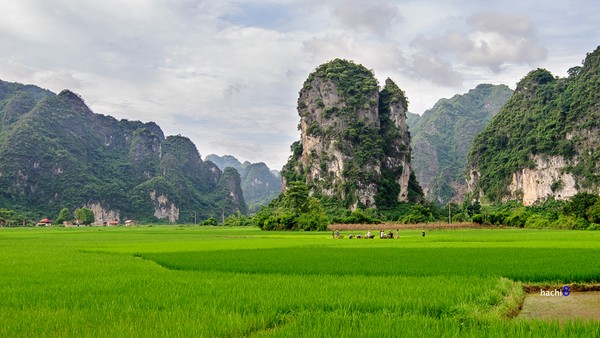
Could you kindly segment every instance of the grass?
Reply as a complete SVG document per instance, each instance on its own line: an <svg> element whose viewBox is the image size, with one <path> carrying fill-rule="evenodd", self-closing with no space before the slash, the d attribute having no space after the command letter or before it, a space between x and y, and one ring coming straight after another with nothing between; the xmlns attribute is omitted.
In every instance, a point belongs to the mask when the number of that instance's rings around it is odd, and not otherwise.
<svg viewBox="0 0 600 338"><path fill-rule="evenodd" d="M572 321L563 323L511 319L523 296L522 285L527 282L600 283L600 234L596 232L504 229L453 230L431 231L423 238L420 231L404 231L398 240L332 240L331 233L265 232L251 228L154 227L131 228L19 229L0 229L0 337L87 336L189 336L212 337L253 336L410 336L600 336L599 322Z"/></svg>

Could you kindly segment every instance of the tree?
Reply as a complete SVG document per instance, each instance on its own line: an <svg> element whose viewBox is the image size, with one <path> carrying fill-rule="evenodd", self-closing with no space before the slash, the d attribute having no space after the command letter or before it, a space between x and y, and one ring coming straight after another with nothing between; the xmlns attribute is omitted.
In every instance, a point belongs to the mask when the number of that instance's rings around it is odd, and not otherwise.
<svg viewBox="0 0 600 338"><path fill-rule="evenodd" d="M56 219L56 223L59 224L63 224L63 222L72 220L71 219L71 216L69 211L68 208L63 208L59 213L57 218Z"/></svg>
<svg viewBox="0 0 600 338"><path fill-rule="evenodd" d="M95 221L94 213L91 209L87 208L83 207L85 208L79 208L75 210L74 214L75 218L79 220L82 224L87 225L89 225Z"/></svg>
<svg viewBox="0 0 600 338"><path fill-rule="evenodd" d="M285 194L284 203L283 203L285 207L290 209L296 213L304 213L308 211L309 204L308 201L308 188L305 183L300 181L290 182Z"/></svg>
<svg viewBox="0 0 600 338"><path fill-rule="evenodd" d="M596 204L599 200L598 196L586 192L582 192L575 195L571 198L569 202L565 205L563 209L564 213L588 220L588 209Z"/></svg>

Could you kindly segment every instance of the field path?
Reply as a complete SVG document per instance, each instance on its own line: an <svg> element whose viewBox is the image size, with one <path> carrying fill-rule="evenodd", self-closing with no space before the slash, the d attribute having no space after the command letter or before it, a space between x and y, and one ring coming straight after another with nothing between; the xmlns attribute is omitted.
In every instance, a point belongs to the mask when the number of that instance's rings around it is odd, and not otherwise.
<svg viewBox="0 0 600 338"><path fill-rule="evenodd" d="M562 321L576 319L590 319L600 321L600 291L593 291L591 292L571 292L569 296L542 296L540 292L527 295L521 311L517 318L526 319L543 319L552 320L556 319Z"/></svg>

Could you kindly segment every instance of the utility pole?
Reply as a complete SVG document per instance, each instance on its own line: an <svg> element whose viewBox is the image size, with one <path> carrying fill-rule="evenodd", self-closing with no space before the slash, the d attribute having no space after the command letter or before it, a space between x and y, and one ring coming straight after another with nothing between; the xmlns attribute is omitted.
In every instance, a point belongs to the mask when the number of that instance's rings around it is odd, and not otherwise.
<svg viewBox="0 0 600 338"><path fill-rule="evenodd" d="M224 219L225 221L224 212L224 206L222 209L222 225L224 225Z"/></svg>
<svg viewBox="0 0 600 338"><path fill-rule="evenodd" d="M448 216L449 214L448 223L451 224L452 224L451 217L451 213L450 202L448 202Z"/></svg>
<svg viewBox="0 0 600 338"><path fill-rule="evenodd" d="M194 224L196 227L196 213L197 215L196 211L193 211L194 215Z"/></svg>

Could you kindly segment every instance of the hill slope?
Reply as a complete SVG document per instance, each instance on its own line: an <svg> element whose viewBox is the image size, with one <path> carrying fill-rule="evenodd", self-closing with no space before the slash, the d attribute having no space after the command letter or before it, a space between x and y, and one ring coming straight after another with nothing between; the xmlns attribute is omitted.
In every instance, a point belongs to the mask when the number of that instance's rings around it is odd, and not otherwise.
<svg viewBox="0 0 600 338"><path fill-rule="evenodd" d="M600 46L594 52L587 55L581 67L570 68L568 78L556 78L546 70L538 69L531 72L518 83L515 93L484 131L477 136L470 150L467 177L470 192L477 198L493 202L517 200L529 205L552 196L559 199L569 198L578 192L600 192L599 148L600 108Z"/></svg>
<svg viewBox="0 0 600 338"><path fill-rule="evenodd" d="M410 128L413 153L412 165L417 179L422 187L427 198L440 204L444 204L449 201L462 202L466 191L466 183L464 176L469 148L476 135L481 132L512 94L512 90L505 85L499 85L481 84L467 93L455 96L449 99L441 99L421 116L413 114L408 114L408 123Z"/></svg>
<svg viewBox="0 0 600 338"><path fill-rule="evenodd" d="M123 120L119 121L111 117L93 113L79 96L67 89L57 95L33 86L0 82L0 198L0 207L25 211L36 217L53 217L64 207L72 210L84 206L93 208L97 222L129 218L146 221L161 219L177 222L193 220L194 212L205 218L224 209L229 213L239 210L246 211L243 196L236 196L217 188L227 183L221 181L228 178L212 163L202 161L194 144L187 138L180 136L165 136L157 124Z"/></svg>

